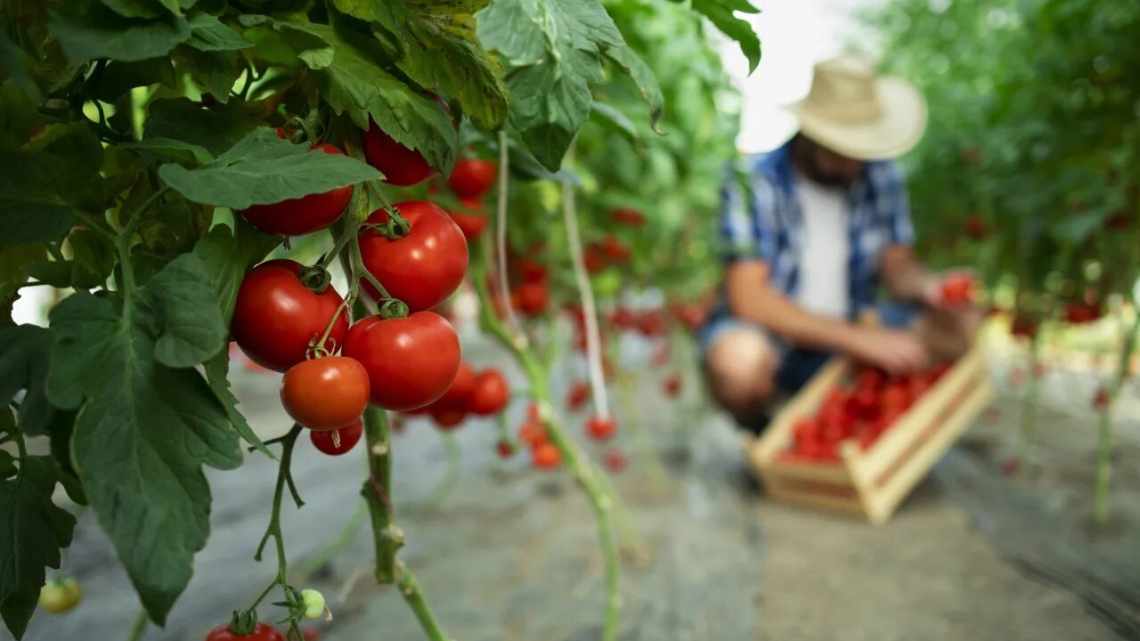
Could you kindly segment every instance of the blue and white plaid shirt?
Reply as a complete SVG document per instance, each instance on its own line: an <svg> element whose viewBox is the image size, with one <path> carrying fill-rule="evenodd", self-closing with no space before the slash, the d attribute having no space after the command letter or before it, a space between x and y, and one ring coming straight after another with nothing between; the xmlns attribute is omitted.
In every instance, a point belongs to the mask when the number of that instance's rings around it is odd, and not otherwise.
<svg viewBox="0 0 1140 641"><path fill-rule="evenodd" d="M803 215L796 192L789 142L775 151L750 158L748 164L749 195L745 197L734 175L727 180L722 191L721 237L725 262L759 258L769 266L771 283L789 296L795 296L798 287L803 229ZM914 239L904 178L894 161L872 161L865 164L863 175L848 191L849 214L848 229L850 252L848 266L850 303L849 318L855 318L860 311L874 305L878 284L879 255L886 247L897 244L910 245Z"/></svg>

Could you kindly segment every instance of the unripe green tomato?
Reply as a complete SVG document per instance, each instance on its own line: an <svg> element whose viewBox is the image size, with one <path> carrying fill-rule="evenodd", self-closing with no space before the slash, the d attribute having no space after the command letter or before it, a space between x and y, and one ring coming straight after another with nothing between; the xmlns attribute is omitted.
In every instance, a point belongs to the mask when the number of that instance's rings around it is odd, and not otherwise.
<svg viewBox="0 0 1140 641"><path fill-rule="evenodd" d="M600 298L606 298L614 296L621 290L621 274L611 270L607 270L593 277L593 285L594 293Z"/></svg>
<svg viewBox="0 0 1140 641"><path fill-rule="evenodd" d="M318 590L312 589L303 589L301 592L301 597L304 604L304 616L308 619L319 619L323 616L326 609L326 602L324 597Z"/></svg>
<svg viewBox="0 0 1140 641"><path fill-rule="evenodd" d="M61 580L50 580L42 587L39 599L39 606L48 612L55 614L67 612L73 608L80 602L82 594L79 584L73 578L68 578Z"/></svg>

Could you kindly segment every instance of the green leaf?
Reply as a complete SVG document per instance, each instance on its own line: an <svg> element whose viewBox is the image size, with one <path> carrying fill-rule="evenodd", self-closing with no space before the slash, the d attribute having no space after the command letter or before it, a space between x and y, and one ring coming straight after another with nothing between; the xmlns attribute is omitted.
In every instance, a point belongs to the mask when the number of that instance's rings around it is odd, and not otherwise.
<svg viewBox="0 0 1140 641"><path fill-rule="evenodd" d="M182 141L166 138L154 137L145 139L136 143L130 143L118 146L120 149L124 149L137 151L152 162L160 160L173 161L185 165L195 166L209 162L214 156L206 149L198 145Z"/></svg>
<svg viewBox="0 0 1140 641"><path fill-rule="evenodd" d="M5 506L0 512L0 614L12 635L21 638L36 606L41 588L45 582L45 567L59 568L61 560L60 550L71 543L76 518L52 503L52 492L57 481L55 463L48 456L28 456L21 461L20 474L14 479L0 482L0 505Z"/></svg>
<svg viewBox="0 0 1140 641"><path fill-rule="evenodd" d="M650 107L650 125L656 130L658 121L661 117L664 105L664 98L653 71L648 66L630 47L618 47L607 50L607 55L615 62L623 67L637 86L643 100Z"/></svg>
<svg viewBox="0 0 1140 641"><path fill-rule="evenodd" d="M113 298L80 292L64 300L51 312L52 344L47 393L56 406L68 409L81 408L74 428L72 454L76 470L101 526L108 534L151 619L160 625L192 576L194 554L204 546L209 532L210 490L201 466L230 469L241 463L240 445L224 410L199 373L192 368L175 369L162 363L185 364L204 351L217 332L202 332L203 322L191 320L206 307L217 322L216 301L186 283L187 262L159 273L141 290L125 292L128 298L117 303Z"/></svg>
<svg viewBox="0 0 1140 641"><path fill-rule="evenodd" d="M5 168L0 174L0 226L5 232L0 238L0 247L29 243L54 241L60 239L72 225L76 202L91 195L98 183L103 148L90 129L81 123L48 127L34 142L19 149L0 150L0 165Z"/></svg>
<svg viewBox="0 0 1140 641"><path fill-rule="evenodd" d="M345 155L336 155L310 150L307 145L296 145L281 139L270 128L259 128L219 157L197 169L188 169L175 164L166 164L159 168L159 176L168 185L192 201L241 210L255 204L267 204L380 178L380 173L368 165Z"/></svg>
<svg viewBox="0 0 1140 641"><path fill-rule="evenodd" d="M654 119L660 111L660 91L647 68L628 48L614 23L599 0L497 0L478 15L478 36L485 46L500 53L511 68L507 82L511 97L510 123L518 131L531 153L551 171L557 170L572 140L588 116L593 102L590 85L604 80L604 58L608 56L623 65L631 74L648 100Z"/></svg>
<svg viewBox="0 0 1140 641"><path fill-rule="evenodd" d="M232 392L228 378L229 355L228 350L223 350L205 362L204 369L209 386L224 408L228 418L239 436L248 443L255 447L258 451L271 459L277 458L268 448L252 428L237 407L239 401Z"/></svg>
<svg viewBox="0 0 1140 641"><path fill-rule="evenodd" d="M204 361L225 347L228 332L220 308L208 281L209 270L200 257L192 252L180 256L171 262L148 283L145 291L150 298L149 305L163 329L154 346L154 354L157 361L170 367L191 367Z"/></svg>
<svg viewBox="0 0 1140 641"><path fill-rule="evenodd" d="M126 61L138 61L168 54L174 47L188 39L191 33L190 25L184 18L171 16L144 20L126 18L116 14L103 6L88 1L69 4L66 12L52 13L48 26L58 39L68 57L74 61L82 61L98 58Z"/></svg>
<svg viewBox="0 0 1140 641"><path fill-rule="evenodd" d="M20 390L25 390L25 395L19 405L19 423L22 430L31 435L44 434L52 418L53 410L47 399L46 386L50 341L50 334L47 329L33 325L0 326L0 404L7 408Z"/></svg>
<svg viewBox="0 0 1140 641"><path fill-rule="evenodd" d="M161 138L180 141L201 147L216 155L230 148L261 123L243 110L236 103L208 109L197 103L184 98L157 100L150 105L143 143L154 138Z"/></svg>
<svg viewBox="0 0 1140 641"><path fill-rule="evenodd" d="M246 41L238 32L222 22L216 17L207 13L199 13L190 18L191 37L185 44L201 51L224 51L244 49L253 46L250 42Z"/></svg>
<svg viewBox="0 0 1140 641"><path fill-rule="evenodd" d="M162 0L101 0L102 4L106 6L121 16L129 18L154 18L172 13L176 15L180 15L177 4L173 2L173 6Z"/></svg>
<svg viewBox="0 0 1140 641"><path fill-rule="evenodd" d="M633 122L623 113L619 110L604 103L595 101L592 106L591 113L596 116L604 122L612 126L625 135L631 140L635 140L639 139L639 135Z"/></svg>
<svg viewBox="0 0 1140 641"><path fill-rule="evenodd" d="M754 72L761 58L761 45L759 39L749 22L735 16L734 11L749 14L757 14L761 12L747 0L692 0L691 5L693 9L706 17L724 34L737 42L749 63L749 73Z"/></svg>
<svg viewBox="0 0 1140 641"><path fill-rule="evenodd" d="M231 96L234 86L244 69L238 53L231 51L205 51L187 47L180 47L173 52L179 68L189 73L194 82L204 93L212 95L218 102L227 103Z"/></svg>
<svg viewBox="0 0 1140 641"><path fill-rule="evenodd" d="M488 4L488 0L390 0L386 2L374 2L367 0L333 0L337 10L365 21L377 23L388 32L383 40L398 48L395 57L397 67L415 82L435 93L457 99L463 110L482 129L494 130L501 127L507 116L507 91L502 80L499 65L478 43L474 14Z"/></svg>
<svg viewBox="0 0 1140 641"><path fill-rule="evenodd" d="M322 95L336 114L347 114L360 129L368 129L370 118L386 133L402 145L420 152L428 163L445 175L450 173L458 149L458 132L443 109L433 100L422 95L387 72L383 67L379 54L368 48L378 48L376 41L350 42L331 27L307 23L274 21L273 29L307 35L310 42L324 44L308 51L322 53L314 58L302 54L299 58L323 77ZM323 54L332 51L333 59L329 63Z"/></svg>

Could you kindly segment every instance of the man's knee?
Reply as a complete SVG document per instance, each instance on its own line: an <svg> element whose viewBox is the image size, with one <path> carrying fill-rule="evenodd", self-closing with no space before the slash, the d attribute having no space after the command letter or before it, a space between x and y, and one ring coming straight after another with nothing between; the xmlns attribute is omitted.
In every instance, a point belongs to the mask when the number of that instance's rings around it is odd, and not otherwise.
<svg viewBox="0 0 1140 641"><path fill-rule="evenodd" d="M706 369L712 395L716 401L731 413L739 417L752 415L761 410L773 394L776 353L769 340L759 330L748 328L734 328L722 332L711 344L706 354Z"/></svg>

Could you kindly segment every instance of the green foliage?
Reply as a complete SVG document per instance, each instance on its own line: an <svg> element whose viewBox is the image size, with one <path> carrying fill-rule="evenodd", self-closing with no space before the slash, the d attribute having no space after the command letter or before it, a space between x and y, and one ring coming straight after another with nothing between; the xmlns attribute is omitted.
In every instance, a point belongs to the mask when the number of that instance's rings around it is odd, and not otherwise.
<svg viewBox="0 0 1140 641"><path fill-rule="evenodd" d="M894 0L867 17L885 38L887 67L919 84L930 105L930 124L924 140L908 160L913 208L925 252L941 263L973 263L992 282L1016 275L1023 305L1032 313L1044 313L1056 302L1088 295L1101 300L1113 293L1128 293L1140 270L1140 181L1140 125L1134 108L1140 98L1140 69L1131 62L1140 58L1140 7L1133 3L1104 3L1087 0L1049 0L947 3L940 12L921 0ZM980 223L987 230L982 239L965 239L966 227ZM1095 279L1086 278L1090 264L1099 264Z"/></svg>

